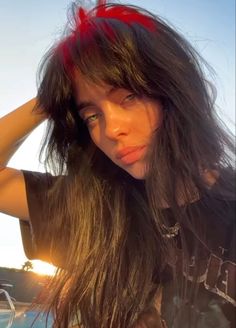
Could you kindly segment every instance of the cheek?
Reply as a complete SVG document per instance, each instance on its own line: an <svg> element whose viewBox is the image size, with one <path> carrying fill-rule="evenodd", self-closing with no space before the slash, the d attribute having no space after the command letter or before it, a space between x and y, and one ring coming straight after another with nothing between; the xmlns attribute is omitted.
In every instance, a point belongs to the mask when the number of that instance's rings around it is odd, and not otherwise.
<svg viewBox="0 0 236 328"><path fill-rule="evenodd" d="M163 109L161 104L158 104L155 109L155 111L153 111L153 122L154 122L153 126L155 129L161 126L163 122Z"/></svg>
<svg viewBox="0 0 236 328"><path fill-rule="evenodd" d="M156 104L152 104L148 109L147 114L147 120L149 125L149 129L151 133L156 131L162 124L163 122L163 110L161 105L154 103Z"/></svg>
<svg viewBox="0 0 236 328"><path fill-rule="evenodd" d="M93 143L100 149L101 149L101 143L99 135L93 132L90 132L90 136Z"/></svg>
<svg viewBox="0 0 236 328"><path fill-rule="evenodd" d="M92 129L88 127L87 130L88 128L88 132L90 136L90 138L93 144L99 148L100 148L99 145L100 142L98 141L100 140L99 135L95 129Z"/></svg>
<svg viewBox="0 0 236 328"><path fill-rule="evenodd" d="M98 128L96 128L91 131L90 132L90 136L92 141L95 145L98 148L109 157L110 152L109 151L109 146L106 142L101 136L101 134Z"/></svg>

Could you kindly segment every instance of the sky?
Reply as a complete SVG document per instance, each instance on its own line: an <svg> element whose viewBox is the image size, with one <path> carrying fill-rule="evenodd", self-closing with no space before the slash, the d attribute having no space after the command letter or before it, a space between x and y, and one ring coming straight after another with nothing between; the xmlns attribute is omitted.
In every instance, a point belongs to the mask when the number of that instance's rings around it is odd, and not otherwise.
<svg viewBox="0 0 236 328"><path fill-rule="evenodd" d="M67 16L67 10L72 1L66 0L43 0L39 1L33 0L26 0L22 1L16 0L0 0L0 45L0 117L13 110L36 95L37 91L37 72L40 61L47 50L60 36L65 24ZM144 0L131 0L123 2L144 7L168 21L194 45L215 71L215 76L210 78L215 85L218 93L217 104L219 113L228 127L234 132L235 120L235 0ZM0 266L6 266L20 268L26 260L21 241L18 219L0 213ZM43 167L38 160L38 152L45 127L42 123L27 139L10 161L9 166L19 169L25 169L35 171L44 171ZM48 273L50 269L39 261L34 262L35 270L42 273Z"/></svg>

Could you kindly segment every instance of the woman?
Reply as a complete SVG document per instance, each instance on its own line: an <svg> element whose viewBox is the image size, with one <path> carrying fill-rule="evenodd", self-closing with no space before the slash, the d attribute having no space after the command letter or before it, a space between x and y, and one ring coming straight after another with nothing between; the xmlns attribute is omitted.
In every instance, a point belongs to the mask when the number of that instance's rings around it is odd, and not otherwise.
<svg viewBox="0 0 236 328"><path fill-rule="evenodd" d="M3 192L0 198L0 211L22 218L21 226L26 254L30 258L39 258L57 264L58 270L47 291L46 307L55 315L55 327L68 327L80 324L84 327L195 327L234 327L235 290L234 285L235 266L233 221L235 203L233 157L234 148L232 139L222 128L214 110L214 97L201 69L202 60L188 42L159 18L141 8L115 4L105 4L102 0L98 6L87 12L83 7L74 7L74 24L61 41L50 50L42 65L37 101L33 100L1 119L1 159L0 187ZM48 131L42 151L46 150L45 165L50 171L45 174L7 168L7 162L22 140L46 117L48 121ZM16 197L12 200L13 191Z"/></svg>

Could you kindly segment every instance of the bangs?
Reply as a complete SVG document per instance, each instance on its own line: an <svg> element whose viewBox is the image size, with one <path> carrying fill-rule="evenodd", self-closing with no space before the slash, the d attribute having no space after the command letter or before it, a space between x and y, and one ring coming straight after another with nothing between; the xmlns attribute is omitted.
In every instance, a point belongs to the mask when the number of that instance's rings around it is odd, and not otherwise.
<svg viewBox="0 0 236 328"><path fill-rule="evenodd" d="M105 83L112 86L124 88L134 91L139 94L148 93L147 84L141 69L143 62L139 55L137 44L137 33L136 29L144 29L136 24L131 27L124 23L114 19L106 20L100 18L96 18L91 21L87 30L76 34L73 39L69 38L64 42L71 61L70 66L77 69L91 81L97 84ZM68 63L64 63L66 72L68 70Z"/></svg>

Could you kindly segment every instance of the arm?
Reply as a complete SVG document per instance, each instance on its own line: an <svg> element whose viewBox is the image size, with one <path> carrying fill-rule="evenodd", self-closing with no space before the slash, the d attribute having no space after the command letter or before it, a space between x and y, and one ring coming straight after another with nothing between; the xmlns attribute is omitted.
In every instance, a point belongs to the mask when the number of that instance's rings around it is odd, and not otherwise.
<svg viewBox="0 0 236 328"><path fill-rule="evenodd" d="M35 108L36 103L36 99L33 99L0 119L0 212L20 218L28 221L29 214L26 196L24 177L21 171L7 167L8 162L27 137L46 117L42 110L38 108Z"/></svg>

